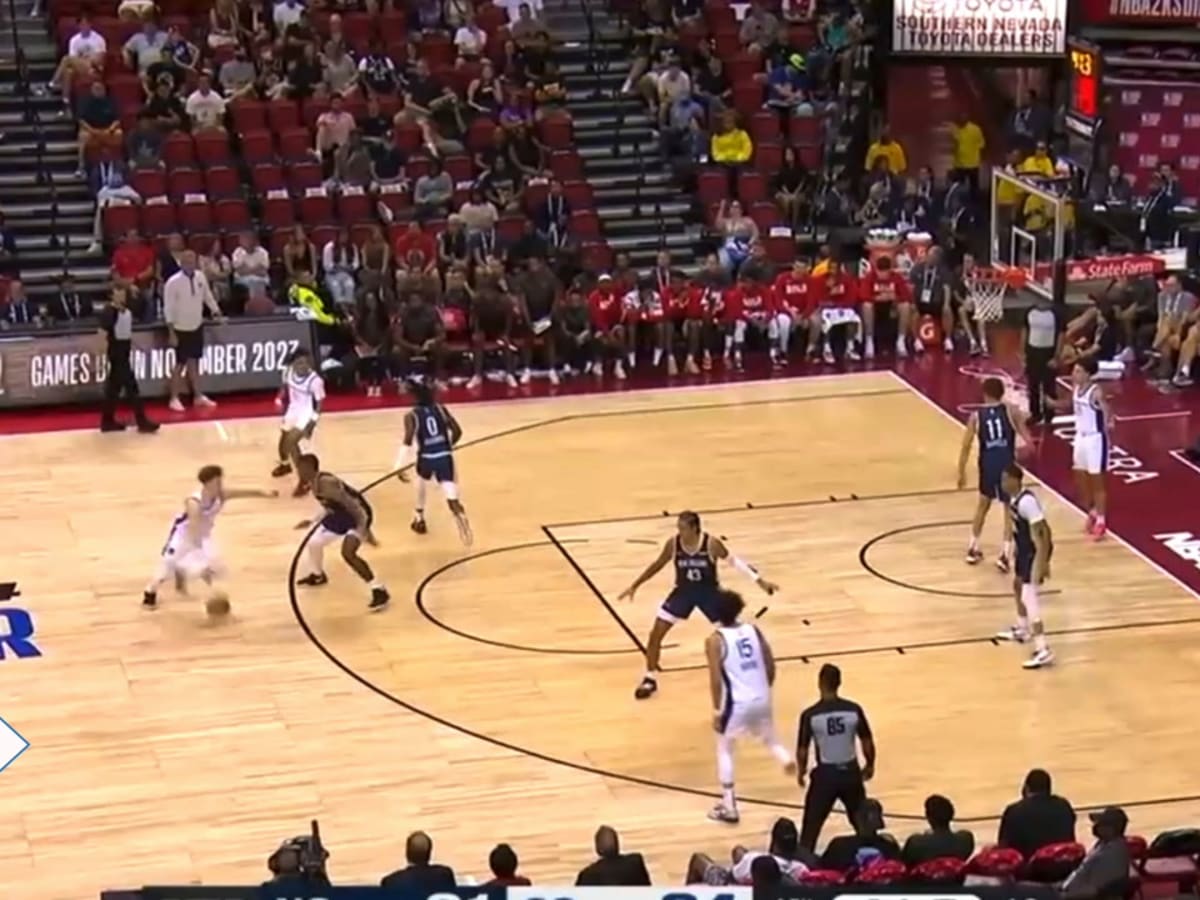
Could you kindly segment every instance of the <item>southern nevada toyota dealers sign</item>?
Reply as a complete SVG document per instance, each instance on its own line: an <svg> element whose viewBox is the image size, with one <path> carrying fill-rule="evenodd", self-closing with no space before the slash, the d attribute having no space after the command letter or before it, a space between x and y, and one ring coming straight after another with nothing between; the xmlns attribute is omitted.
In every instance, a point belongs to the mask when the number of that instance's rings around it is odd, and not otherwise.
<svg viewBox="0 0 1200 900"><path fill-rule="evenodd" d="M893 52L928 56L1001 57L1062 56L1065 52L1065 35L1067 0L894 0Z"/></svg>

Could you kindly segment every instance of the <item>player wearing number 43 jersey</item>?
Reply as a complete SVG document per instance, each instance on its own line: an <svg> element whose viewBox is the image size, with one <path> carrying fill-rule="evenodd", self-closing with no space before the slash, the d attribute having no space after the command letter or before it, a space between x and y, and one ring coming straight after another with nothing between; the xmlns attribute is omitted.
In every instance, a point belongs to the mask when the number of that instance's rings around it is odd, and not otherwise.
<svg viewBox="0 0 1200 900"><path fill-rule="evenodd" d="M775 661L769 644L757 626L738 621L745 606L742 597L733 591L718 588L712 608L717 627L705 642L713 711L712 724L716 735L717 771L723 797L708 814L710 819L735 824L739 821L735 790L733 746L735 738L745 735L755 737L763 742L788 775L796 774L795 762L788 751L778 739L774 727L771 695L776 673Z"/></svg>
<svg viewBox="0 0 1200 900"><path fill-rule="evenodd" d="M424 513L427 485L432 481L438 481L456 522L462 542L469 546L473 539L472 530L461 501L456 481L453 448L462 437L462 428L445 407L436 403L431 387L424 382L410 384L415 400L414 407L405 415L405 434L400 456L397 460L398 478L405 480L403 471L416 448L416 507L410 528L419 535L428 533Z"/></svg>
<svg viewBox="0 0 1200 900"><path fill-rule="evenodd" d="M657 675L660 670L661 647L665 637L674 624L688 618L696 607L712 622L717 622L717 608L719 591L717 562L724 559L756 583L758 587L769 595L777 592L778 586L764 579L752 566L730 553L722 541L702 531L700 516L694 512L683 512L678 516L676 536L666 541L658 557L620 596L620 600L632 600L638 588L673 561L675 570L675 585L659 610L648 639L645 653L646 671L635 693L637 699L646 699L657 691Z"/></svg>
<svg viewBox="0 0 1200 900"><path fill-rule="evenodd" d="M979 546L980 536L993 501L1008 502L1001 483L1004 470L1015 461L1018 440L1029 441L1021 419L1005 401L1005 388L1002 379L989 376L982 384L984 405L970 415L964 435L958 462L958 489L966 487L966 467L972 445L978 437L978 496L966 558L968 564L975 565L984 558ZM995 563L1001 572L1009 572L1012 544L1011 519L1005 516L1003 548Z"/></svg>

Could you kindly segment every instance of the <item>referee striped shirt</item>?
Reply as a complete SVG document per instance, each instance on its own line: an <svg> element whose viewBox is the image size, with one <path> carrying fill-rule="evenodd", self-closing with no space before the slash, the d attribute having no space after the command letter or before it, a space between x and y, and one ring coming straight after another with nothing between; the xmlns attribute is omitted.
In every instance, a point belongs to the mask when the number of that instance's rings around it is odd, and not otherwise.
<svg viewBox="0 0 1200 900"><path fill-rule="evenodd" d="M801 715L797 743L798 755L807 747L809 740L815 744L817 765L843 766L858 765L857 740L870 740L871 732L865 712L859 704L842 698L828 700L821 700L804 710Z"/></svg>

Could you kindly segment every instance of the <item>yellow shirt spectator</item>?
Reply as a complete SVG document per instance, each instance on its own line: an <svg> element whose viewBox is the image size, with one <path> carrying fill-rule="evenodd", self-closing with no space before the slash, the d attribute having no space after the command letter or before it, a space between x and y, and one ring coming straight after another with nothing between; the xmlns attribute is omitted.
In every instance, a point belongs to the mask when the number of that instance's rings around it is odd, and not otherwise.
<svg viewBox="0 0 1200 900"><path fill-rule="evenodd" d="M873 169L877 159L882 158L886 161L888 170L893 174L903 174L907 168L907 162L906 155L902 147L898 142L894 141L885 133L868 148L865 161L865 168L869 171Z"/></svg>
<svg viewBox="0 0 1200 900"><path fill-rule="evenodd" d="M966 170L979 169L981 165L983 152L986 147L986 141L982 131L977 124L969 120L965 120L952 126L953 150L953 168Z"/></svg>
<svg viewBox="0 0 1200 900"><path fill-rule="evenodd" d="M996 205L1015 207L1024 192L1011 182L1003 179L996 179L995 199ZM1007 174L1012 175L1018 174L1017 168L1010 166L1006 166L1003 171Z"/></svg>
<svg viewBox="0 0 1200 900"><path fill-rule="evenodd" d="M730 165L748 163L753 155L753 143L748 133L744 130L735 126L724 132L714 134L711 139L710 148L710 156L713 162Z"/></svg>
<svg viewBox="0 0 1200 900"><path fill-rule="evenodd" d="M1017 172L1021 174L1031 174L1051 178L1055 176L1055 162L1044 152L1038 151L1021 162Z"/></svg>

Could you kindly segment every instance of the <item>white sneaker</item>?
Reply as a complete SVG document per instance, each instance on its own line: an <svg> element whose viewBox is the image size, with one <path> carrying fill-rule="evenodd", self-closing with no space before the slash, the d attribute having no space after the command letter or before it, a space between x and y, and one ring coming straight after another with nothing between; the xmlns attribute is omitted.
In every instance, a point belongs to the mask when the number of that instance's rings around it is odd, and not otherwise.
<svg viewBox="0 0 1200 900"><path fill-rule="evenodd" d="M896 344L896 352L897 358L903 359L906 358L908 354L905 342L901 341Z"/></svg>
<svg viewBox="0 0 1200 900"><path fill-rule="evenodd" d="M205 395L201 394L197 394L194 399L194 406L205 408L215 408L217 403Z"/></svg>
<svg viewBox="0 0 1200 900"><path fill-rule="evenodd" d="M511 388L514 388L518 386L518 382L514 375L510 373L506 373L504 380L507 385Z"/></svg>
<svg viewBox="0 0 1200 900"><path fill-rule="evenodd" d="M614 377L618 380L626 380L626 373L625 368L621 362L617 361L614 366Z"/></svg>
<svg viewBox="0 0 1200 900"><path fill-rule="evenodd" d="M531 377L530 373L528 369L525 369L521 372L519 381L521 385L529 385Z"/></svg>
<svg viewBox="0 0 1200 900"><path fill-rule="evenodd" d="M184 408L181 401L176 396L175 398L171 398L168 404L168 408L172 411L177 412L184 412Z"/></svg>
<svg viewBox="0 0 1200 900"><path fill-rule="evenodd" d="M707 813L710 820L731 824L738 824L741 819L736 809L730 809L722 803L718 803Z"/></svg>
<svg viewBox="0 0 1200 900"><path fill-rule="evenodd" d="M1048 666L1053 664L1055 658L1052 650L1048 648L1037 651L1028 659L1023 663L1023 668L1032 670Z"/></svg>
<svg viewBox="0 0 1200 900"><path fill-rule="evenodd" d="M560 385L560 377L558 371L555 369L550 369L548 376L548 379L551 385Z"/></svg>
<svg viewBox="0 0 1200 900"><path fill-rule="evenodd" d="M479 388L482 384L482 380L478 375L474 375L468 381L465 387L469 390L474 390Z"/></svg>
<svg viewBox="0 0 1200 900"><path fill-rule="evenodd" d="M1027 630L1022 628L1018 625L1013 625L995 633L994 638L1017 643L1023 643L1028 640L1029 634Z"/></svg>
<svg viewBox="0 0 1200 900"><path fill-rule="evenodd" d="M862 357L853 345L848 345L846 351L846 359L856 362L861 361Z"/></svg>
<svg viewBox="0 0 1200 900"><path fill-rule="evenodd" d="M944 352L949 353L954 353L954 344L952 338L946 337L943 342L943 348Z"/></svg>
<svg viewBox="0 0 1200 900"><path fill-rule="evenodd" d="M875 349L873 340L867 340L864 349L863 358L867 360L873 360L875 356Z"/></svg>
<svg viewBox="0 0 1200 900"><path fill-rule="evenodd" d="M824 364L831 365L835 363L835 358L832 349L826 345L822 353L822 360Z"/></svg>
<svg viewBox="0 0 1200 900"><path fill-rule="evenodd" d="M916 355L921 356L926 352L926 348L924 342L918 338L914 343L914 347Z"/></svg>

